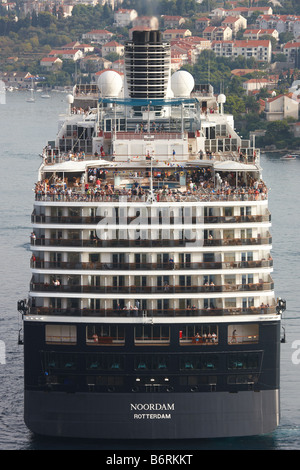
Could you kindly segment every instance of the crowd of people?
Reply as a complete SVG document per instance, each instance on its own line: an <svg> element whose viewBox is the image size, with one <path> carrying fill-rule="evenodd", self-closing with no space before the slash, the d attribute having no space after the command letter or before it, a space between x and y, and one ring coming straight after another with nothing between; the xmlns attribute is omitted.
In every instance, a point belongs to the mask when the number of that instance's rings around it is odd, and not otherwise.
<svg viewBox="0 0 300 470"><path fill-rule="evenodd" d="M236 187L230 175L220 183L215 184L214 177L206 173L205 177L199 177L198 172L192 173L184 186L180 186L178 182L169 187L169 185L154 178L153 181L153 191L151 194L150 185L150 177L147 186L140 183L134 180L130 188L123 186L114 187L113 179L107 180L96 177L88 178L88 181L83 179L70 182L64 179L58 178L50 183L48 180L38 181L35 186L35 196L37 200L74 201L93 201L97 202L106 201L114 201L124 197L129 201L147 201L150 195L154 201L175 201L173 202L188 200L194 201L239 200L262 200L267 198L267 188L264 182L253 179L250 179L247 185L241 182Z"/></svg>

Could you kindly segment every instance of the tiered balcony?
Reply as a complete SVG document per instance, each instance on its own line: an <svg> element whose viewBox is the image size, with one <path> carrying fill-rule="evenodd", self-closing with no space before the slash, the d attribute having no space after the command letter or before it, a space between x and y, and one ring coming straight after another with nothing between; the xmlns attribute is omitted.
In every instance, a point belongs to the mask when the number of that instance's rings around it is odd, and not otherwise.
<svg viewBox="0 0 300 470"><path fill-rule="evenodd" d="M251 261L229 262L206 262L168 263L120 263L88 262L55 262L40 260L31 261L31 268L36 269L65 270L72 270L105 271L114 270L118 271L122 270L126 271L145 270L149 271L164 270L196 270L219 269L227 269L270 268L273 266L273 260L264 260L266 259Z"/></svg>
<svg viewBox="0 0 300 470"><path fill-rule="evenodd" d="M42 315L86 317L109 317L113 318L136 317L150 318L155 317L172 317L207 316L243 315L276 314L276 308L275 304L270 306L266 306L245 308L205 308L201 309L197 308L183 309L176 308L164 309L127 309L129 308L118 309L106 308L108 309L72 308L40 307L30 307L28 315Z"/></svg>
<svg viewBox="0 0 300 470"><path fill-rule="evenodd" d="M272 243L272 236L258 236L256 237L247 238L215 239L211 240L205 239L153 239L132 240L124 239L103 240L96 237L92 239L43 238L43 237L31 238L31 246L60 247L104 248L113 248L142 247L149 248L172 247L176 247L207 246L245 246L249 245L253 246L268 245Z"/></svg>
<svg viewBox="0 0 300 470"><path fill-rule="evenodd" d="M32 292L43 292L47 293L51 292L68 294L69 293L81 293L104 294L141 294L145 295L154 294L188 294L199 293L230 292L232 293L241 291L245 292L254 291L270 291L274 289L274 284L272 280L266 282L239 284L212 285L207 286L207 285L200 286L196 285L186 286L177 285L157 286L137 286L133 285L127 286L79 285L56 285L45 283L32 282L30 288Z"/></svg>

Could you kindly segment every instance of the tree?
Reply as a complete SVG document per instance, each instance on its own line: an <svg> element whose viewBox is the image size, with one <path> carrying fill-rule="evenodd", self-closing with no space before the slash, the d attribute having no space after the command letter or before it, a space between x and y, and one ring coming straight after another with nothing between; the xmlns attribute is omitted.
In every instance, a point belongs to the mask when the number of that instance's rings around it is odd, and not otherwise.
<svg viewBox="0 0 300 470"><path fill-rule="evenodd" d="M245 102L242 97L233 94L228 96L227 97L224 109L225 109L225 112L232 114L235 116L246 112Z"/></svg>
<svg viewBox="0 0 300 470"><path fill-rule="evenodd" d="M265 145L268 145L273 144L276 142L282 142L283 147L284 146L289 144L289 142L292 138L288 122L285 118L284 120L276 121L268 123L267 128L266 135L265 133L264 141Z"/></svg>

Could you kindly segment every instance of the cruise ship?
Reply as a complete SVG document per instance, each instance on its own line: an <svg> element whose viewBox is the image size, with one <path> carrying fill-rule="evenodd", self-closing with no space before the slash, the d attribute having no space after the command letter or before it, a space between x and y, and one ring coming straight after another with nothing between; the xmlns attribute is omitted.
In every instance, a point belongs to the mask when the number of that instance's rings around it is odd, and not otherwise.
<svg viewBox="0 0 300 470"><path fill-rule="evenodd" d="M170 44L162 40L161 31L137 31L125 45L124 72L103 71L95 85L77 85L68 97L68 111L60 119L56 138L45 145L35 189L31 239L31 279L28 298L17 303L22 316L22 341L24 345L24 420L30 431L40 435L101 439L195 439L268 434L278 426L280 414L280 344L282 340L281 317L286 301L274 297L271 218L268 206L268 189L262 178L259 149L255 148L255 139L242 139L235 130L233 117L224 112L225 94L215 95L211 84L198 84L189 72L182 70L171 73Z"/></svg>

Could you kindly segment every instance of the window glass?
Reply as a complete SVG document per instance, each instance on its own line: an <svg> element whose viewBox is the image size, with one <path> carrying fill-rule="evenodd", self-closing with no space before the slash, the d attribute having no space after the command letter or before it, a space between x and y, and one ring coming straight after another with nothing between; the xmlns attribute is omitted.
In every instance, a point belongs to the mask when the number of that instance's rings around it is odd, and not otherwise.
<svg viewBox="0 0 300 470"><path fill-rule="evenodd" d="M111 354L88 354L86 358L86 370L103 370L118 371L124 369L124 357L119 355Z"/></svg>
<svg viewBox="0 0 300 470"><path fill-rule="evenodd" d="M167 345L170 341L170 329L168 326L160 325L140 325L135 327L134 336L135 344L139 344L147 342L148 344L167 343Z"/></svg>
<svg viewBox="0 0 300 470"><path fill-rule="evenodd" d="M179 339L180 345L189 345L193 344L198 345L207 345L218 344L218 326L214 324L197 324L193 325L184 325L179 332Z"/></svg>
<svg viewBox="0 0 300 470"><path fill-rule="evenodd" d="M86 331L86 340L87 344L92 345L123 345L125 342L125 331L124 326L120 325L113 325L107 324L101 325L98 324L94 325L88 325Z"/></svg>
<svg viewBox="0 0 300 470"><path fill-rule="evenodd" d="M199 370L216 370L218 367L218 356L215 354L203 354L199 355L199 354L195 355L189 354L191 355L186 355L180 356L180 370L184 371Z"/></svg>
<svg viewBox="0 0 300 470"><path fill-rule="evenodd" d="M168 369L169 365L169 357L164 355L148 355L144 354L146 355L137 355L134 360L134 366L135 370L141 371L146 370L152 370L163 371Z"/></svg>
<svg viewBox="0 0 300 470"><path fill-rule="evenodd" d="M258 369L260 364L260 354L258 353L243 353L239 352L237 353L229 354L228 358L227 359L227 368L230 370L237 370L254 369Z"/></svg>
<svg viewBox="0 0 300 470"><path fill-rule="evenodd" d="M45 330L45 335L46 343L50 343L71 344L76 344L77 340L77 330L75 325L53 325L49 324L51 325L46 325Z"/></svg>
<svg viewBox="0 0 300 470"><path fill-rule="evenodd" d="M234 344L258 343L259 339L259 328L258 324L239 324L235 325L228 325L228 344L236 345Z"/></svg>

